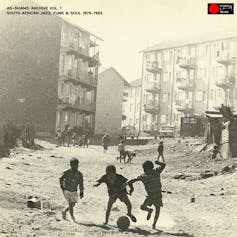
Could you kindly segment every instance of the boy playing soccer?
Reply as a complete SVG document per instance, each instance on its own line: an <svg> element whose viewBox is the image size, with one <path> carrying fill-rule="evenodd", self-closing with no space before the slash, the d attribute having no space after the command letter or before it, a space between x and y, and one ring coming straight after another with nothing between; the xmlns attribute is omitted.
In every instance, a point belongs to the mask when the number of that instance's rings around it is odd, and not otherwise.
<svg viewBox="0 0 237 237"><path fill-rule="evenodd" d="M79 184L80 194L80 198L83 198L84 195L83 190L84 190L83 183L83 177L82 172L78 171L79 161L77 158L72 158L70 162L71 169L66 170L60 178L60 184L65 198L69 204L69 208L68 206L63 212L62 210L63 219L66 219L66 214L68 210L70 214L73 221L75 221L75 219L73 213L73 208L78 201L78 196L77 189Z"/></svg>
<svg viewBox="0 0 237 237"><path fill-rule="evenodd" d="M127 179L121 175L116 173L116 169L114 165L110 165L106 167L106 174L100 178L94 186L96 187L103 183L107 184L109 197L106 213L105 226L108 222L112 206L118 198L121 202L124 202L127 207L128 212L127 214L131 219L134 222L136 222L136 218L132 215L131 211L132 207L129 199L128 198L126 189L124 184L126 183ZM132 184L129 184L130 190L129 195L130 193L130 196L134 189L133 188Z"/></svg>
<svg viewBox="0 0 237 237"><path fill-rule="evenodd" d="M159 217L160 211L160 207L163 206L162 200L161 183L160 178L160 174L163 170L165 167L165 163L162 163L158 161L154 162L160 166L154 170L154 164L150 161L144 161L143 166L144 174L141 175L136 178L131 180L127 182L128 185L132 185L133 183L138 181L142 181L145 187L145 189L148 195L145 200L141 206L141 209L148 212L147 216L147 220L149 220L153 211L153 209L148 207L149 206L154 205L156 210L155 213L153 225L152 226L154 230L156 228L156 224Z"/></svg>

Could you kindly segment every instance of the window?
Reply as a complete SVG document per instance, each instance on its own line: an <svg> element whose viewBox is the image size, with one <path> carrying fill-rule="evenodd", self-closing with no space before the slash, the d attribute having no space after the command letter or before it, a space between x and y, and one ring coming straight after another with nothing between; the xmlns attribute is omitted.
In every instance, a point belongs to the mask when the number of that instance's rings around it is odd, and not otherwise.
<svg viewBox="0 0 237 237"><path fill-rule="evenodd" d="M203 57L201 56L205 56L205 48L202 44L202 46L199 46L198 51L198 56Z"/></svg>
<svg viewBox="0 0 237 237"><path fill-rule="evenodd" d="M65 55L61 55L61 69L64 73L65 69Z"/></svg>
<svg viewBox="0 0 237 237"><path fill-rule="evenodd" d="M169 77L168 72L164 72L166 73L163 73L163 82L165 83L169 81L168 75Z"/></svg>
<svg viewBox="0 0 237 237"><path fill-rule="evenodd" d="M153 75L152 74L148 74L147 77L147 81L152 81L153 79Z"/></svg>
<svg viewBox="0 0 237 237"><path fill-rule="evenodd" d="M167 93L163 93L162 100L163 102L167 102L168 98L168 94Z"/></svg>
<svg viewBox="0 0 237 237"><path fill-rule="evenodd" d="M213 46L212 55L215 56L217 55L216 48L216 43L214 43Z"/></svg>
<svg viewBox="0 0 237 237"><path fill-rule="evenodd" d="M137 88L137 95L139 98L140 94L140 88Z"/></svg>
<svg viewBox="0 0 237 237"><path fill-rule="evenodd" d="M140 103L138 103L137 106L137 112L139 112L140 107Z"/></svg>
<svg viewBox="0 0 237 237"><path fill-rule="evenodd" d="M171 59L169 57L170 55L168 51L165 51L164 56L164 61L169 61Z"/></svg>
<svg viewBox="0 0 237 237"><path fill-rule="evenodd" d="M64 87L64 83L62 83L61 86L61 95L63 95Z"/></svg>
<svg viewBox="0 0 237 237"><path fill-rule="evenodd" d="M133 125L133 120L131 119L129 119L129 125Z"/></svg>
<svg viewBox="0 0 237 237"><path fill-rule="evenodd" d="M132 109L133 105L131 103L130 105L130 112L132 112Z"/></svg>
<svg viewBox="0 0 237 237"><path fill-rule="evenodd" d="M68 112L65 112L65 123L68 123L69 118L68 117Z"/></svg>
<svg viewBox="0 0 237 237"><path fill-rule="evenodd" d="M195 57L196 56L195 47L191 47L190 51L190 55L191 57Z"/></svg>
<svg viewBox="0 0 237 237"><path fill-rule="evenodd" d="M73 65L73 57L69 57L68 66L69 69L72 69Z"/></svg>
<svg viewBox="0 0 237 237"><path fill-rule="evenodd" d="M210 99L213 100L214 90L212 88L211 90L210 93L211 91L210 95Z"/></svg>
<svg viewBox="0 0 237 237"><path fill-rule="evenodd" d="M222 97L222 89L218 89L219 91L218 96L221 97Z"/></svg>
<svg viewBox="0 0 237 237"><path fill-rule="evenodd" d="M196 97L196 101L199 102L203 100L203 93L200 91L198 91L194 94L196 94L195 97Z"/></svg>
<svg viewBox="0 0 237 237"><path fill-rule="evenodd" d="M162 113L161 118L161 123L166 123L166 115L163 115Z"/></svg>

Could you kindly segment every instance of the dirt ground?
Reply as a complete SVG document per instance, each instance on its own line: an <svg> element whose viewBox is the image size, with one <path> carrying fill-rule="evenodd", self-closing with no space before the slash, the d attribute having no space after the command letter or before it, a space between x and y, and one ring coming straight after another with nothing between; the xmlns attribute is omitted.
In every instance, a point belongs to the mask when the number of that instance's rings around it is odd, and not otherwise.
<svg viewBox="0 0 237 237"><path fill-rule="evenodd" d="M117 153L115 147L109 147L108 154L103 154L102 148L98 146L92 146L88 148L64 147L57 148L52 144L41 141L37 141L46 149L35 151L22 148L15 148L9 158L0 159L0 237L28 237L32 236L43 237L67 237L112 236L116 237L125 236L180 236L189 237L193 236L202 237L237 237L237 172L222 174L206 179L198 179L199 174L205 170L220 171L224 166L236 163L234 159L223 159L215 161L211 160L206 153L197 154L193 152L195 145L191 145L197 141L178 142L177 140L166 140L165 145L165 157L167 164L166 168L162 174L163 198L164 207L162 207L156 230L151 230L152 220L146 221L146 214L139 208L145 197L145 192L142 183L134 184L135 191L130 198L133 205L133 211L138 220L137 223L132 223L127 231L121 231L115 226L118 217L126 214L126 207L119 201L115 202L108 226L103 225L108 196L105 184L98 187L93 187L94 182L105 173L105 166L112 163L117 167L117 172L130 179L142 173L142 163L147 159L155 161L156 157L157 141L144 146L127 147L131 150L136 150L138 156L133 159L132 164L120 164L116 159ZM78 223L67 220L62 220L61 210L65 207L66 203L59 186L59 177L64 170L69 168L69 160L76 155L80 160L80 169L84 176L85 196L79 202L75 208L75 216ZM27 198L31 195L38 196L43 203L44 209L32 209L27 207ZM174 176L180 174L191 175L186 180L175 179ZM191 197L195 197L195 203L191 202Z"/></svg>

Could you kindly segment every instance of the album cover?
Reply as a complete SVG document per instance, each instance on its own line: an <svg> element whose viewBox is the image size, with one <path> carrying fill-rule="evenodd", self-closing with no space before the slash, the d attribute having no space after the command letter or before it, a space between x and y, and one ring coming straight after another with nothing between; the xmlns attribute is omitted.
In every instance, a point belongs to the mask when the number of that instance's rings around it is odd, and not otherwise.
<svg viewBox="0 0 237 237"><path fill-rule="evenodd" d="M236 201L237 189L237 113L237 52L236 1L146 0L78 0L0 0L0 222L0 237L74 237L107 236L111 237L132 236L233 237L237 235Z"/></svg>

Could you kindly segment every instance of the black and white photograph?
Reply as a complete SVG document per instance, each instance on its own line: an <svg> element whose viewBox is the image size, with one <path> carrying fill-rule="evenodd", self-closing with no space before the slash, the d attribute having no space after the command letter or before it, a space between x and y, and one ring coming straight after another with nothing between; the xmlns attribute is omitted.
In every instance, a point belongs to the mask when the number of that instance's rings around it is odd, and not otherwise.
<svg viewBox="0 0 237 237"><path fill-rule="evenodd" d="M147 236L172 237L237 237L237 18L236 13L237 1L172 0L0 0L0 237L143 237Z"/></svg>

